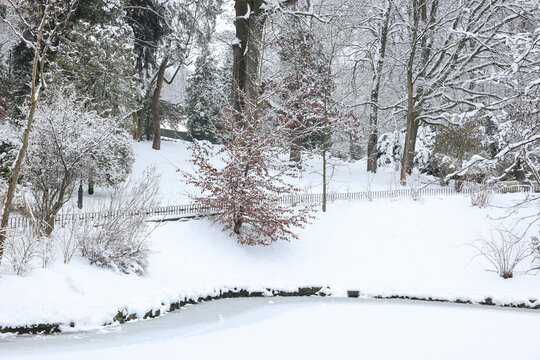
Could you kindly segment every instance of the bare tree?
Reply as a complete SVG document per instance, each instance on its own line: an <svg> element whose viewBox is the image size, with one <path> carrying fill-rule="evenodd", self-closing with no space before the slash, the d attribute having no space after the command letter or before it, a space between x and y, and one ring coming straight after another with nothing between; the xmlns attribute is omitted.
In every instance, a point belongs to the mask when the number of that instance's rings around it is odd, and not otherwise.
<svg viewBox="0 0 540 360"><path fill-rule="evenodd" d="M73 90L70 95L64 94L71 88L61 90L50 87L35 113L36 122L29 139L29 148L23 168L24 177L34 197L31 205L34 209L35 220L41 233L49 236L54 229L56 216L63 206L68 200L76 185L91 174L102 179L101 184L108 185L118 184L125 179L130 171L133 160L132 148L127 133L118 128L122 120L116 116L101 117L97 112L89 110L83 100L75 96Z"/></svg>
<svg viewBox="0 0 540 360"><path fill-rule="evenodd" d="M362 30L362 35L367 32L366 36L370 36L373 39L362 46L364 54L356 61L367 63L369 68L372 72L371 87L369 102L369 136L367 150L367 171L375 173L377 169L378 118L380 99L381 83L383 80L383 69L385 64L388 40L393 26L391 19L392 19L394 5L392 0L386 0L383 7L375 5L370 8L374 12L373 16L365 21L365 24L361 25Z"/></svg>
<svg viewBox="0 0 540 360"><path fill-rule="evenodd" d="M502 101L502 96L489 86L492 79L491 72L500 66L503 44L498 34L503 31L521 16L522 11L518 4L501 0L490 1L470 0L459 2L444 2L437 0L412 0L405 8L407 13L401 15L405 22L408 32L404 61L406 70L406 80L407 96L403 110L406 114L406 135L402 159L400 181L405 184L407 175L412 172L418 129L421 123L439 124L449 121L454 113L465 113L492 107Z"/></svg>

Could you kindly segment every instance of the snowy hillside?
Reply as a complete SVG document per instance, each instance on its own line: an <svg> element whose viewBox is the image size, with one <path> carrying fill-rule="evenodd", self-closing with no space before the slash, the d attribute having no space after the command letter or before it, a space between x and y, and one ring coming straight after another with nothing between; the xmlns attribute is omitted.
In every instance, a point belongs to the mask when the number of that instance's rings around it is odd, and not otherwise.
<svg viewBox="0 0 540 360"><path fill-rule="evenodd" d="M161 151L151 151L147 142L133 142L137 160L133 169L133 176L139 176L148 167L156 166L158 172L161 176L161 200L164 205L175 204L185 204L190 202L189 194L198 194L198 190L185 184L185 180L178 169L188 172L194 172L193 167L189 161L191 157L191 152L188 148L189 143L182 141L163 141ZM375 174L366 172L366 161L349 162L337 159L330 159L328 166L329 177L328 192L353 192L375 190L391 190L400 188L399 181L399 173L394 169L387 167L383 167ZM304 169L298 182L298 187L307 193L322 193L322 162L320 158L310 159L303 164ZM412 186L420 186L434 181L434 179L420 174L412 176ZM106 190L97 191L97 197L105 196ZM433 186L439 185L436 181Z"/></svg>
<svg viewBox="0 0 540 360"><path fill-rule="evenodd" d="M67 359L133 360L164 359L441 359L538 360L540 349L540 227L540 0L194 0L0 0L0 360Z"/></svg>
<svg viewBox="0 0 540 360"><path fill-rule="evenodd" d="M2 265L0 281L0 326L7 327L45 323L75 324L75 329L95 328L110 322L120 310L142 317L151 310L164 313L172 302L212 295L235 288L259 291L269 288L287 290L314 286L329 287L328 293L337 296L346 296L348 290L359 290L363 296L403 296L481 302L490 297L494 303L507 304L527 303L540 298L540 281L536 274L521 275L509 280L502 280L497 273L485 271L489 266L470 245L472 241L489 236L491 227L502 224L515 225L515 219L530 213L536 209L525 207L504 220L500 218L508 213L505 207L526 196L521 194L497 195L492 207L485 209L471 207L469 198L462 196L424 198L417 201L410 199L337 202L330 204L327 213L317 212L316 218L307 228L299 230L299 239L288 242L278 242L266 247L246 247L239 244L207 219L184 222L167 222L157 227L148 240L152 253L147 274L143 277L119 274L89 265L87 261L77 256L66 266L58 255L55 263L47 269L36 269L26 277L13 276L7 265ZM156 164L163 177L162 194L169 202L188 201L176 166L185 166L187 154L183 143L166 143L161 153L151 150L147 143L136 144L138 155L134 173L151 164ZM349 164L342 163L336 175L336 190L343 187L361 191L368 180L361 163ZM394 181L392 170L383 169L370 186L383 188ZM301 180L317 191L316 175L312 174ZM526 261L521 270L530 269L530 263Z"/></svg>

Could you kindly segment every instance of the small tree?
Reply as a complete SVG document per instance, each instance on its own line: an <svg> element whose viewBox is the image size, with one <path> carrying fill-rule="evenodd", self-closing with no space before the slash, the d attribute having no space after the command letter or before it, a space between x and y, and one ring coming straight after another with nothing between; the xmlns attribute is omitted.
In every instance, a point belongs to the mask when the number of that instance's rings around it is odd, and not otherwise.
<svg viewBox="0 0 540 360"><path fill-rule="evenodd" d="M188 183L195 185L202 191L202 195L193 196L195 203L205 208L218 210L215 221L224 225L223 231L232 230L231 235L237 237L239 243L250 245L266 245L279 240L289 240L297 237L293 231L294 227L302 227L309 221L308 208L298 208L285 205L280 202L281 195L293 195L299 190L287 181L286 177L295 177L298 173L283 160L284 154L281 142L283 138L284 127L273 128L268 125L268 118L260 106L246 105L243 112L238 114L230 110L223 119L223 140L226 144L214 154L195 140L191 148L193 152L192 162L198 170L193 174L185 174ZM220 167L214 166L214 159L218 159L225 164Z"/></svg>
<svg viewBox="0 0 540 360"><path fill-rule="evenodd" d="M118 183L126 178L134 161L129 136L118 127L118 119L110 117L103 118L94 111L87 110L83 101L77 99L75 95L64 96L61 92L51 89L52 91L35 112L36 124L30 135L27 158L24 170L25 180L29 183L34 195L37 220L45 226L44 232L49 235L54 227L54 219L80 180L85 179L92 173L95 178L102 178L103 184L108 180L110 184Z"/></svg>

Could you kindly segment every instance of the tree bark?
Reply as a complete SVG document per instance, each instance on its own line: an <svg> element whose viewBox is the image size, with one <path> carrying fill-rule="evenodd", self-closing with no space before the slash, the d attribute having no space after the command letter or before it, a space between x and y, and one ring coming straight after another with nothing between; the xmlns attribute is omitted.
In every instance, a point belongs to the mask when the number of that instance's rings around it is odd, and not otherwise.
<svg viewBox="0 0 540 360"><path fill-rule="evenodd" d="M416 113L415 114L414 110L408 113L407 120L407 127L402 159L400 179L402 185L406 185L406 176L411 174L414 163L415 149L419 124Z"/></svg>
<svg viewBox="0 0 540 360"><path fill-rule="evenodd" d="M4 246L6 236L6 230L11 206L18 181L23 161L27 151L31 129L34 121L34 116L42 89L40 84L38 84L40 78L43 73L43 62L40 67L40 52L43 27L41 27L38 33L38 37L35 45L32 75L31 86L31 101L30 108L28 113L26 127L23 133L22 144L17 156L14 168L12 170L9 182L8 190L3 205L4 207L0 224L0 264L3 256Z"/></svg>
<svg viewBox="0 0 540 360"><path fill-rule="evenodd" d="M65 202L64 197L66 189L64 183L63 183L60 190L60 194L58 199L51 209L51 213L47 215L46 222L45 236L50 236L53 231L55 227L55 220L56 216L61 209Z"/></svg>
<svg viewBox="0 0 540 360"><path fill-rule="evenodd" d="M137 128L138 138L135 140L140 141L144 140L143 139L144 130L144 109L142 109L138 111L137 120Z"/></svg>
<svg viewBox="0 0 540 360"><path fill-rule="evenodd" d="M290 153L290 157L289 159L291 163L294 163L299 169L301 166L302 142L302 138L299 136L295 136L295 137L291 143Z"/></svg>
<svg viewBox="0 0 540 360"><path fill-rule="evenodd" d="M133 121L132 128L133 126L132 133L133 140L138 140L139 138L139 131L138 123L139 123L138 119L138 115L137 111L134 111L132 114Z"/></svg>
<svg viewBox="0 0 540 360"><path fill-rule="evenodd" d="M95 183L93 179L91 178L89 178L88 183L88 193L89 195L93 195L94 193L94 187Z"/></svg>
<svg viewBox="0 0 540 360"><path fill-rule="evenodd" d="M416 135L418 127L417 120L417 116L415 110L415 100L413 96L414 89L412 67L412 63L410 63L407 72L408 102L407 100L407 122L406 133L403 151L401 166L400 181L402 185L406 185L406 176L411 173L414 160L414 156L416 140ZM414 54L412 54L413 58Z"/></svg>
<svg viewBox="0 0 540 360"><path fill-rule="evenodd" d="M260 57L260 46L262 41L264 25L266 20L267 14L265 10L261 8L265 0L236 0L235 5L236 21L235 19L236 38L237 40L233 47L233 104L234 108L237 112L241 112L246 101L252 101L256 98L258 82L258 73Z"/></svg>
<svg viewBox="0 0 540 360"><path fill-rule="evenodd" d="M377 169L377 160L378 151L377 147L378 139L378 130L374 127L376 127L376 120L374 123L369 125L374 125L370 133L368 142L367 153L367 171L369 172L376 173Z"/></svg>
<svg viewBox="0 0 540 360"><path fill-rule="evenodd" d="M153 94L151 106L153 125L153 141L152 148L156 150L160 150L161 138L161 134L160 119L159 110L160 106L159 103L164 80L165 72L167 65L168 61L168 57L165 57L162 61L159 68L156 80L156 86Z"/></svg>
<svg viewBox="0 0 540 360"><path fill-rule="evenodd" d="M401 162L401 166L400 181L401 185L406 185L406 176L411 173L414 160L414 156L416 140L416 135L413 133L416 126L417 130L417 124L415 125L417 118L415 106L416 106L416 100L414 96L414 69L416 52L418 45L419 21L419 2L424 0L412 0L411 5L412 3L412 27L410 43L411 47L407 64L407 117L406 134Z"/></svg>
<svg viewBox="0 0 540 360"><path fill-rule="evenodd" d="M381 73L383 69L387 42L389 25L392 6L392 2L388 0L386 9L383 18L383 23L381 28L381 32L378 53L378 59L375 68L372 84L372 89L370 98L371 104L371 109L369 118L370 132L368 143L367 155L368 159L367 164L367 171L370 172L376 173L377 165L378 121L378 106L381 77Z"/></svg>
<svg viewBox="0 0 540 360"><path fill-rule="evenodd" d="M236 40L233 46L233 88L232 93L233 107L235 111L241 112L246 101L250 102L254 102L257 97L259 89L259 72L261 48L263 37L264 26L269 13L263 5L267 5L266 0L235 0L235 10L236 18L234 22L236 35ZM284 0L279 3L284 6L291 5L297 2L297 0Z"/></svg>

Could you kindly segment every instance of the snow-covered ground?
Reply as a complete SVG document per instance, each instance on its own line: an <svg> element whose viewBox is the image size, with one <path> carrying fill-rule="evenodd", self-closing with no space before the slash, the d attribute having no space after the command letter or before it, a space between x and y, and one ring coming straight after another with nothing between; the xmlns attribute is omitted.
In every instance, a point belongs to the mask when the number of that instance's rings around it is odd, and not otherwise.
<svg viewBox="0 0 540 360"><path fill-rule="evenodd" d="M443 299L481 301L489 297L496 303L526 303L540 298L540 275L524 274L508 280L501 279L496 273L485 271L487 264L468 243L489 234L491 228L503 224L511 228L517 218L538 210L534 208L519 209L507 219L500 218L508 213L506 207L524 195L508 195L496 196L493 207L482 209L471 207L469 198L458 196L426 198L416 201L409 199L329 203L328 213L319 213L311 225L299 231L299 240L277 243L267 247L248 247L239 245L216 225L207 220L165 223L154 231L149 240L153 252L147 276L116 274L109 270L91 266L83 259L75 257L69 265L62 264L60 256L48 269L37 269L25 277L16 277L6 265L0 266L0 327L47 323L76 324L75 330L97 328L111 321L120 310L143 317L149 310L164 312L170 304L184 299L217 294L235 287L259 291L268 288L287 290L310 286L328 286L335 296L345 296L348 289L360 290L363 295L402 295ZM188 156L182 143L164 143L162 153L143 149L148 143L136 144L140 155L134 171L139 171L155 159L163 178L162 192L177 201L182 199L184 189L176 170ZM351 190L361 190L368 178L361 164L352 164L347 171L335 175ZM372 184L384 189L392 180L392 170L383 169ZM529 258L519 270L525 270L531 267ZM523 316L536 316L526 311Z"/></svg>
<svg viewBox="0 0 540 360"><path fill-rule="evenodd" d="M271 299L229 299L193 306L163 318L104 328L100 331L39 337L10 337L0 341L0 358L4 360L49 359L53 360L74 359L84 360L155 359L353 359L491 359L512 359L529 360L538 359L540 345L537 340L540 335L540 313L531 311L433 303L324 298L275 298Z"/></svg>
<svg viewBox="0 0 540 360"><path fill-rule="evenodd" d="M148 166L155 166L161 176L161 186L162 202L167 205L180 204L186 204L190 202L189 194L197 194L197 189L187 185L178 169L189 172L195 171L190 162L191 152L187 147L187 143L180 141L162 141L160 151L151 150L149 142L139 142L133 143L137 159L133 169L133 174L138 177ZM374 175L365 171L366 167L366 161L348 162L336 159L330 159L328 167L329 185L328 192L350 192L374 190L387 190L399 188L399 172L392 168L380 168L378 173ZM304 165L304 171L298 183L299 188L303 191L309 193L322 193L322 161L317 158L308 160ZM423 175L415 175L411 180L415 185L433 180Z"/></svg>

